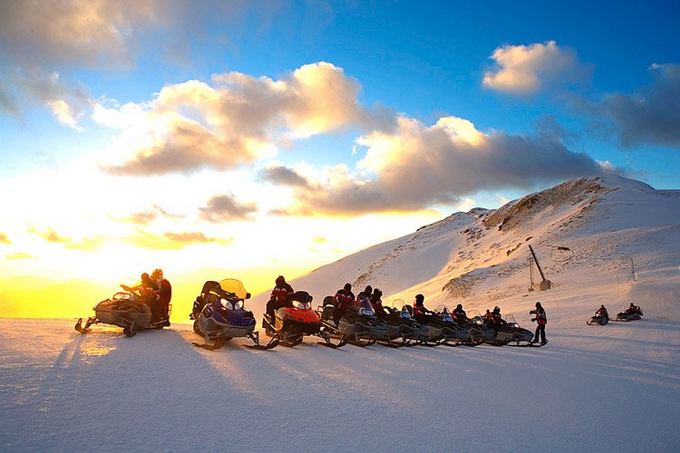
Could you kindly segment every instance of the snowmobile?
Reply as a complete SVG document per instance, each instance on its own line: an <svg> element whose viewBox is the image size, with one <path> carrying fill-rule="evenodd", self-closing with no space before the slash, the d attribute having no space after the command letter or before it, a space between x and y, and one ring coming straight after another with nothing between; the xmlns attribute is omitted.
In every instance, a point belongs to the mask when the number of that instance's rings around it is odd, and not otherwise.
<svg viewBox="0 0 680 453"><path fill-rule="evenodd" d="M101 323L120 326L127 337L133 337L140 329L161 329L166 326L170 326L169 317L171 309L171 303L166 309L167 314L158 319L153 319L151 305L157 302L157 294L140 285L134 286L120 285L123 290L117 292L110 298L103 300L93 307L96 316L86 318L88 319L83 327L83 318L79 318L74 326L75 330L83 334L89 332L92 325Z"/></svg>
<svg viewBox="0 0 680 453"><path fill-rule="evenodd" d="M398 330L399 337L402 338L402 345L407 346L413 346L422 344L424 341L425 330L422 325L412 318L411 314L404 305L401 310L393 307L383 306L384 313L387 321L388 327L393 329L396 327ZM395 304L402 301L393 301Z"/></svg>
<svg viewBox="0 0 680 453"><path fill-rule="evenodd" d="M609 321L609 317L602 314L603 315L601 315L596 314L591 317L589 321L586 322L587 325L598 325L602 326L606 325Z"/></svg>
<svg viewBox="0 0 680 453"><path fill-rule="evenodd" d="M475 346L483 343L484 339L480 331L473 324L468 322L467 326L457 323L450 314L446 306L440 305L435 310L439 319L441 324L443 337L445 339L440 343L447 346L467 345L470 346Z"/></svg>
<svg viewBox="0 0 680 453"><path fill-rule="evenodd" d="M250 348L262 350L272 349L278 345L278 338L273 338L265 345L260 344L259 332L255 332L256 321L251 311L244 309L244 300L250 298L250 294L245 289L241 281L236 279L225 279L219 282L215 281L206 281L199 295L194 302L192 312L189 317L194 320L193 327L195 333L205 338L205 344L193 343L193 345L209 350L215 350L222 347L234 337L246 337L253 341L255 345L246 345Z"/></svg>
<svg viewBox="0 0 680 453"><path fill-rule="evenodd" d="M268 336L275 337L279 340L279 344L288 347L293 347L302 343L305 335L316 336L324 340L316 343L333 348L338 348L347 344L348 339L343 335L336 344L332 341L333 337L332 332L326 329L322 330L322 322L318 314L312 310L311 304L313 297L305 291L297 291L289 297L290 306L280 308L275 311L274 320L268 314L264 314L264 322L265 332Z"/></svg>
<svg viewBox="0 0 680 453"><path fill-rule="evenodd" d="M512 315L508 315L503 322L498 325L490 326L486 324L481 316L475 317L475 321L493 330L495 334L493 339L485 339L486 343L496 346L515 346L530 347L528 346L538 347L544 345L539 343L533 343L534 334L530 331L521 327Z"/></svg>
<svg viewBox="0 0 680 453"><path fill-rule="evenodd" d="M317 308L317 313L320 317L323 325L322 331L328 332L334 337L346 337L349 343L361 347L369 346L378 342L386 346L399 347L403 345L403 339L400 334L400 329L396 326L389 326L387 322L377 316L369 300L365 299L359 300L355 310L344 313L336 325L335 323L336 309L335 299L332 295L324 298L323 305Z"/></svg>
<svg viewBox="0 0 680 453"><path fill-rule="evenodd" d="M616 317L616 321L627 322L629 321L640 320L642 319L643 314L639 306L634 306L636 307L632 309L628 308L618 313Z"/></svg>
<svg viewBox="0 0 680 453"><path fill-rule="evenodd" d="M420 324L420 344L424 346L433 347L442 344L446 341L443 330L444 325L440 318L435 313L431 312L418 318L413 315L414 311L412 305L405 305L404 307L411 315L416 322Z"/></svg>

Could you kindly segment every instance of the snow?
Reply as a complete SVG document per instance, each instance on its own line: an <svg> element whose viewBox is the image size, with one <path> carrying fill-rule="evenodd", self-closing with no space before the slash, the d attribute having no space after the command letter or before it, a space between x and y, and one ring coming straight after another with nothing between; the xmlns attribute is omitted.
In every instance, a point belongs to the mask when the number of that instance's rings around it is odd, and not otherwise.
<svg viewBox="0 0 680 453"><path fill-rule="evenodd" d="M531 329L528 312L539 299L547 310L549 344L543 348L477 347L392 349L376 345L364 349L349 345L336 351L307 340L300 347L258 351L241 347L248 342L237 340L215 353L193 347L190 342L199 340L188 324L175 324L168 330L142 332L128 340L117 329L97 326L84 337L71 329L75 320L0 319L0 451L130 450L135 451L241 450L250 451L525 451L530 449L564 451L672 451L680 443L680 318L680 191L659 191L629 178L582 178L510 203L495 211L479 209L456 214L399 239L380 244L323 267L292 282L295 288L311 291L317 303L348 281L360 289L367 283L384 290L386 303L399 299L410 301L418 291L426 295L426 306L463 304L469 312L497 305ZM612 316L632 300L641 305L645 315L643 321L589 327L584 323L601 303L607 306ZM528 243L532 244L554 288L546 292L529 291ZM262 294L248 302L259 318L268 295ZM555 246L570 247L571 254L562 255Z"/></svg>
<svg viewBox="0 0 680 453"><path fill-rule="evenodd" d="M583 321L572 323L569 309L566 316L548 323L549 344L543 348L475 347L403 348L396 350L383 347L328 349L309 341L297 348L254 351L240 346L240 341L214 353L190 346L196 338L187 325L175 325L170 330L142 332L130 340L113 328L98 328L85 337L72 330L70 320L0 320L0 449L4 451L63 451L79 448L88 451L186 451L200 449L208 451L447 451L548 449L559 451L657 451L674 449L680 441L677 425L680 412L680 325L673 321L644 320L637 323L613 323L605 327L587 327Z"/></svg>

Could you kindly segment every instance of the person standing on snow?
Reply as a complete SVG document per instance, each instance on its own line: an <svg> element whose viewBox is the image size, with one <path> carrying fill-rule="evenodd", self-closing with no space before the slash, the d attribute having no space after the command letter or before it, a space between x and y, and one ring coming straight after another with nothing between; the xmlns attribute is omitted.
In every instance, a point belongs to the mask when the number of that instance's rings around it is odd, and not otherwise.
<svg viewBox="0 0 680 453"><path fill-rule="evenodd" d="M535 310L531 310L530 313L536 316L530 320L533 322L537 322L537 326L534 338L532 342L537 344L539 341L539 333L540 335L541 345L546 344L547 340L546 341L545 326L547 323L547 318L546 313L540 302L535 303Z"/></svg>

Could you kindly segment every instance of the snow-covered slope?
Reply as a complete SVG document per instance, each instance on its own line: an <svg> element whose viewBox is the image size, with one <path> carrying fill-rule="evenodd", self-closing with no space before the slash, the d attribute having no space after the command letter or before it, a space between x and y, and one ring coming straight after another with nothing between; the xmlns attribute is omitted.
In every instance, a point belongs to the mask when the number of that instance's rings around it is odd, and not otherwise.
<svg viewBox="0 0 680 453"><path fill-rule="evenodd" d="M387 303L397 300L412 301L415 294L423 293L429 306L463 304L470 308L484 310L487 306L504 305L507 311L525 310L536 297L549 300L561 292L582 288L612 286L609 301L615 309L629 299L632 287L637 301L655 310L659 297L668 299L667 289L671 291L679 276L680 254L680 191L658 191L643 183L618 176L576 179L514 201L496 210L476 208L466 213L457 213L404 237L372 247L315 270L293 282L295 289L306 289L320 301L324 295L332 294L346 282L353 283L357 291L369 284L382 289ZM530 243L534 247L547 278L553 282L554 290L543 293L530 293ZM256 297L255 308L261 309L267 294ZM636 285L631 285L634 265ZM534 267L535 283L541 280ZM641 290L647 286L659 289L654 291ZM660 316L664 305L658 305Z"/></svg>

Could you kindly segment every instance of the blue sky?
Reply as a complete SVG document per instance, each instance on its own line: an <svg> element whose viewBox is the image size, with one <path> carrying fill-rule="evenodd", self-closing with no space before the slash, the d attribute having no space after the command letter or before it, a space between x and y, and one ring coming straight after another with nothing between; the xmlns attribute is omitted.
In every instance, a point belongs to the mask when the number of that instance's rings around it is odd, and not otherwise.
<svg viewBox="0 0 680 453"><path fill-rule="evenodd" d="M168 1L160 0L45 3L30 0L0 3L0 189L0 208L13 214L0 229L0 247L6 248L3 269L20 267L44 253L56 264L78 253L103 253L108 244L152 262L156 253L171 253L178 264L208 247L246 251L271 230L284 229L294 238L275 260L282 263L293 256L303 267L317 265L362 247L401 234L455 211L475 206L496 207L510 199L577 176L619 172L663 188L680 188L680 7L674 2L481 2ZM367 234L355 235L349 225L360 226ZM271 260L265 249L258 259Z"/></svg>

